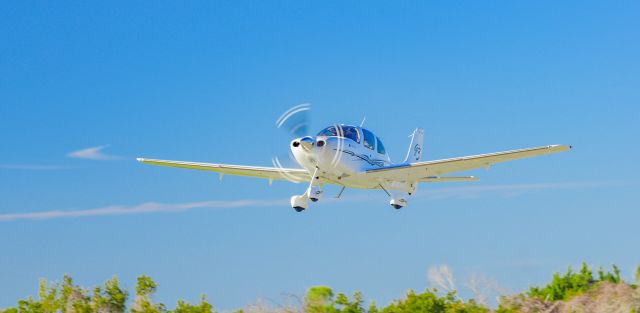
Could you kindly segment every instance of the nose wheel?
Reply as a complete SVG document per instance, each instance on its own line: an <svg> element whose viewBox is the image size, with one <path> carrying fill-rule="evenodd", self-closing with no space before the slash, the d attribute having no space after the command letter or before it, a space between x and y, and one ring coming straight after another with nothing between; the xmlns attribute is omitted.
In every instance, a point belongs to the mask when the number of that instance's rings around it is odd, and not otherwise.
<svg viewBox="0 0 640 313"><path fill-rule="evenodd" d="M317 186L311 186L313 187L309 188L307 192L308 194L309 199L313 202L315 202L319 201L323 194L323 191L321 187Z"/></svg>
<svg viewBox="0 0 640 313"><path fill-rule="evenodd" d="M318 173L318 168L316 168L312 176L308 187L304 194L300 195L292 196L290 200L292 208L297 212L302 212L307 208L308 204L307 200L311 200L313 202L317 202L321 197L323 193L321 186L317 186L317 182L319 181Z"/></svg>

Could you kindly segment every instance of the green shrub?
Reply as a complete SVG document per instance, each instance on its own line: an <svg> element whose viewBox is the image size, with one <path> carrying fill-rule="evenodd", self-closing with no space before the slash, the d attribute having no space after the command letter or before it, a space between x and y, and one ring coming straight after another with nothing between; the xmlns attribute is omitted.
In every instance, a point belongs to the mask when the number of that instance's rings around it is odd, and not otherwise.
<svg viewBox="0 0 640 313"><path fill-rule="evenodd" d="M559 273L554 273L551 282L547 285L543 287L533 287L528 290L527 295L544 301L552 301L565 300L577 295L580 295L594 286L598 283L605 281L613 283L619 283L622 281L619 268L614 264L612 268L613 272L605 272L601 267L598 271L598 278L594 279L592 270L583 261L580 271L575 273L570 266L564 276Z"/></svg>

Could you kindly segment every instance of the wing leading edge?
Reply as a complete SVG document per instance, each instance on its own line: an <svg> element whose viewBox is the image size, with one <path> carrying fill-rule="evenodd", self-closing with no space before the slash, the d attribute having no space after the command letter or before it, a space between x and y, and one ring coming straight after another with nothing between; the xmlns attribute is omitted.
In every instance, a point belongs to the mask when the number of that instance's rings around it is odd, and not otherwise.
<svg viewBox="0 0 640 313"><path fill-rule="evenodd" d="M428 179L431 177L438 177L443 174L458 172L487 167L497 163L538 156L567 151L573 147L566 145L551 145L547 146L484 154L430 161L420 162L391 166L367 171L366 175L374 179L378 179L398 181L439 181Z"/></svg>
<svg viewBox="0 0 640 313"><path fill-rule="evenodd" d="M182 168L217 172L223 174L254 177L272 180L288 180L298 182L308 182L310 178L309 173L303 169L280 168L272 167L263 167L236 165L222 164L205 163L181 161L177 161L153 159L138 158L137 161L146 164Z"/></svg>

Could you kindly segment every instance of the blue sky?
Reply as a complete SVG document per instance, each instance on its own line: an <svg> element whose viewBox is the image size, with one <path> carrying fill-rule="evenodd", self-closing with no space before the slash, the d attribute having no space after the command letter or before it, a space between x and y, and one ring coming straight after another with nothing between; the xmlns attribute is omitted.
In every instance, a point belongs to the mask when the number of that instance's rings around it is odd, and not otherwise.
<svg viewBox="0 0 640 313"><path fill-rule="evenodd" d="M202 292L220 309L234 309L263 298L283 303L285 293L301 294L309 286L325 284L344 292L360 291L383 304L411 289L430 287L427 269L444 264L451 268L459 286L474 272L512 292L547 281L552 273L584 260L594 265L619 264L627 278L640 260L637 198L640 149L637 144L640 95L640 5L636 1L598 2L367 2L157 2L52 3L9 1L0 4L0 273L0 307L13 305L18 298L36 293L37 278L57 279L69 272L81 285L95 285L116 274L131 289L138 274L149 274L161 284L156 299L172 305L180 297L194 302ZM288 197L302 192L305 186L226 176L222 183L211 173L140 165L133 158L146 157L270 166L271 157L287 152L289 139L273 125L283 110L305 101L313 104L313 129L334 123L358 123L366 114L367 126L383 139L394 160L402 160L412 128L425 127L425 159L434 159L558 143L573 144L572 152L500 165L471 173L481 178L479 182L422 186L407 208L395 212L381 191L347 190L343 201L324 201L297 215L287 204ZM120 211L149 209L161 212L57 218L54 212L114 210ZM47 212L51 218L36 220L15 218L16 214ZM95 159L89 151L71 158L69 153L93 147L109 157ZM247 200L258 204L227 208L234 203Z"/></svg>

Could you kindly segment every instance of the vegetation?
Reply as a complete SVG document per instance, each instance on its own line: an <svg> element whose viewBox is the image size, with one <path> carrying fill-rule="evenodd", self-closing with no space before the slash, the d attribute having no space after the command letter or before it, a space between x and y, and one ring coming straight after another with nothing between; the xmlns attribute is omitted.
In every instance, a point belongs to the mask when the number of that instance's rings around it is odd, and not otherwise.
<svg viewBox="0 0 640 313"><path fill-rule="evenodd" d="M640 313L640 290L637 286L640 281L640 266L635 270L635 284L627 284L622 280L620 271L615 264L609 272L601 268L595 274L584 262L576 273L571 267L563 274L557 273L553 275L550 283L541 287L533 287L524 293L500 297L498 309L493 310L472 299L464 301L453 290L443 294L434 289L427 289L418 293L411 290L403 297L379 309L374 302L366 304L361 293L356 292L350 297L342 293L335 294L331 288L324 286L316 286L308 289L299 305L285 308L269 308L257 305L236 312L262 312L351 313L408 313L419 312L442 313L468 313L581 312L625 312ZM0 309L0 313L208 313L216 312L203 294L198 304L191 304L180 299L172 311L163 304L152 301L158 287L157 283L145 275L138 277L134 297L130 299L128 291L120 287L118 279L114 277L100 286L88 289L75 285L71 277L65 274L60 283L52 283L45 280L40 281L37 300L31 297L18 301L17 306L12 308Z"/></svg>
<svg viewBox="0 0 640 313"><path fill-rule="evenodd" d="M0 309L0 313L122 313L126 312L137 313L213 313L213 308L211 304L207 303L204 295L199 305L192 305L182 301L178 301L176 308L168 311L163 304L155 304L151 299L158 286L149 276L140 276L137 280L135 299L129 311L127 308L128 292L121 288L118 281L115 277L105 282L103 286L96 287L91 290L75 285L70 276L64 275L61 283L50 283L45 280L40 281L37 301L31 297L19 301L16 308Z"/></svg>
<svg viewBox="0 0 640 313"><path fill-rule="evenodd" d="M551 283L541 288L533 287L529 290L528 295L541 300L550 301L565 300L574 296L579 295L592 288L601 282L608 282L616 284L622 281L619 268L613 264L613 272L609 272L605 273L601 267L598 271L598 278L594 279L592 270L583 262L579 272L574 272L570 266L565 275L557 273L553 275Z"/></svg>
<svg viewBox="0 0 640 313"><path fill-rule="evenodd" d="M640 313L640 290L637 285L625 283L622 279L620 270L616 265L612 265L612 271L607 272L600 267L595 278L593 272L586 263L582 263L580 270L575 273L570 266L565 274L555 273L550 283L542 287L532 287L525 293L501 298L499 307L495 313L544 312L623 312ZM636 271L636 277L640 271L640 265Z"/></svg>

